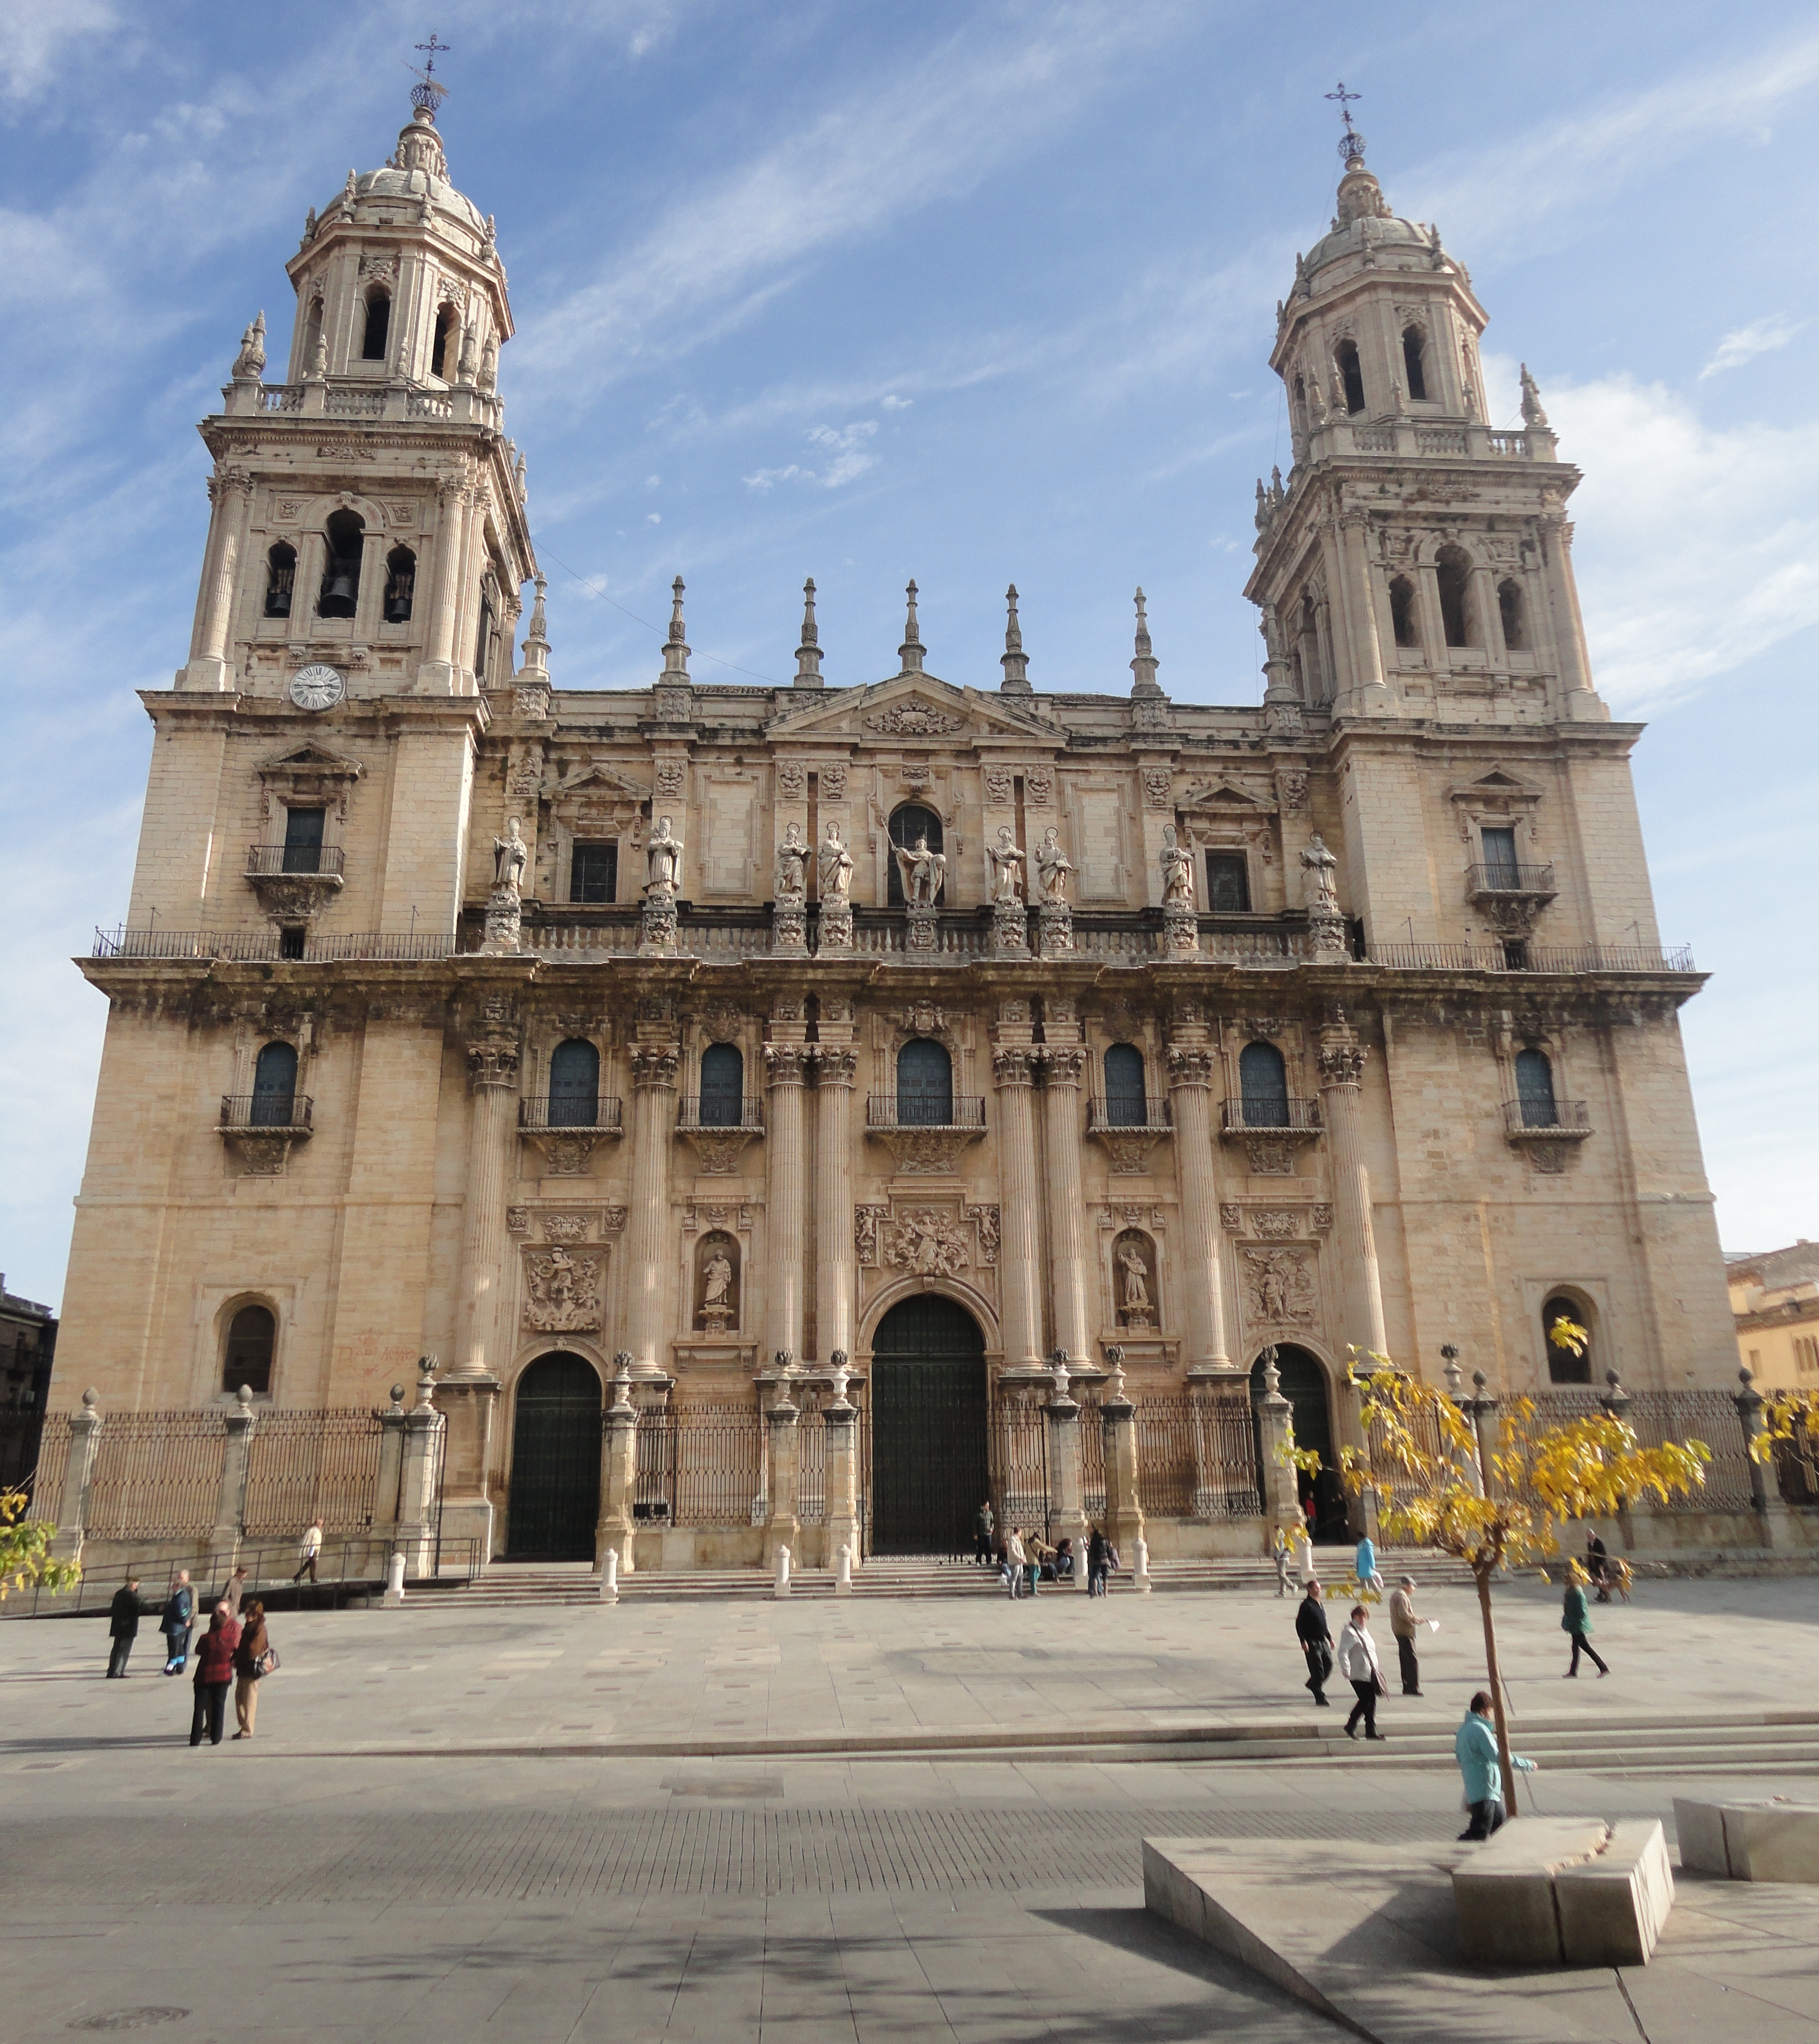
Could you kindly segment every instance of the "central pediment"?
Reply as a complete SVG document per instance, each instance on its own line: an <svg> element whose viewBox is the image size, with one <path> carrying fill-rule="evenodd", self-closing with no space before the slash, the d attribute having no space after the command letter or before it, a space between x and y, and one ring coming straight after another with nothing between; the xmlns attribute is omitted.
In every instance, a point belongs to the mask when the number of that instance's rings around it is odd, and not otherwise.
<svg viewBox="0 0 1819 2044"><path fill-rule="evenodd" d="M905 672L867 687L822 696L799 709L792 705L766 728L772 740L842 739L859 743L936 743L1008 736L1025 740L1033 736L1055 741L1058 736L1043 717L1020 705L1016 709L975 690L956 686L926 671Z"/></svg>

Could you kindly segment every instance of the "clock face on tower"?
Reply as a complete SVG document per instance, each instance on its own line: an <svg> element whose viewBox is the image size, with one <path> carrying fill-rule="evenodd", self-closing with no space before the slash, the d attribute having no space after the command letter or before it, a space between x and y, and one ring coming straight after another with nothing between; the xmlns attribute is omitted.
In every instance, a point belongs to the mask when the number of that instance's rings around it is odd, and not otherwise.
<svg viewBox="0 0 1819 2044"><path fill-rule="evenodd" d="M298 707L307 711L317 712L327 709L340 701L345 692L344 679L337 670L326 664L313 664L300 668L290 681L289 692L291 701Z"/></svg>

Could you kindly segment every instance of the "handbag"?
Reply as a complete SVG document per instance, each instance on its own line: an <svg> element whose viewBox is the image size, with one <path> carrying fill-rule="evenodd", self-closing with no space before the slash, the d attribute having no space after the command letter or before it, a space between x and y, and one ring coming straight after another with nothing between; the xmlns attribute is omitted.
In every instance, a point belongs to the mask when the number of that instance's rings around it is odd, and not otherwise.
<svg viewBox="0 0 1819 2044"><path fill-rule="evenodd" d="M253 1664L253 1674L256 1681L280 1669L281 1663L276 1648L268 1645L265 1650L258 1656Z"/></svg>

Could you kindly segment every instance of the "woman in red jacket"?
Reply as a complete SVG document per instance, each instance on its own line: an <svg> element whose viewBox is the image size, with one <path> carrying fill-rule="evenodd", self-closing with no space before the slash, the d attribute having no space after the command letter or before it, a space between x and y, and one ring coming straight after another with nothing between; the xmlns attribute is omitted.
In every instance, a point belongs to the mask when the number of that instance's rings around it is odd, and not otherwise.
<svg viewBox="0 0 1819 2044"><path fill-rule="evenodd" d="M215 1605L210 1627L197 1646L194 1708L189 1744L198 1746L206 1731L212 1743L218 1745L223 1740L226 1697L233 1682L234 1654L240 1639L240 1627L224 1601Z"/></svg>

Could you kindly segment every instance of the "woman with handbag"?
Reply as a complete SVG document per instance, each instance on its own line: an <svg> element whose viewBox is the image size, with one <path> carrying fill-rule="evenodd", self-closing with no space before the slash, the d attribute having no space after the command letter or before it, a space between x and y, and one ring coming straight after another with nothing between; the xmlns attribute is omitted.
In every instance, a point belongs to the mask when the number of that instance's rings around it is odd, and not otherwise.
<svg viewBox="0 0 1819 2044"><path fill-rule="evenodd" d="M263 1602L256 1599L248 1600L242 1612L243 1630L233 1659L236 1681L234 1700L238 1727L235 1739L251 1739L254 1735L259 1681L278 1666L278 1656L269 1640Z"/></svg>
<svg viewBox="0 0 1819 2044"><path fill-rule="evenodd" d="M1375 1642L1369 1632L1367 1608L1361 1603L1353 1608L1348 1622L1340 1633L1337 1659L1340 1673L1353 1687L1357 1700L1344 1727L1348 1738L1356 1738L1358 1722L1363 1718L1367 1740L1378 1741L1385 1737L1375 1728L1377 1698L1386 1692Z"/></svg>
<svg viewBox="0 0 1819 2044"><path fill-rule="evenodd" d="M193 1747L199 1746L206 1734L213 1745L222 1740L225 1701L233 1680L234 1657L241 1635L241 1624L231 1616L225 1603L217 1603L209 1628L198 1645L194 1688L194 1700L189 1744Z"/></svg>

